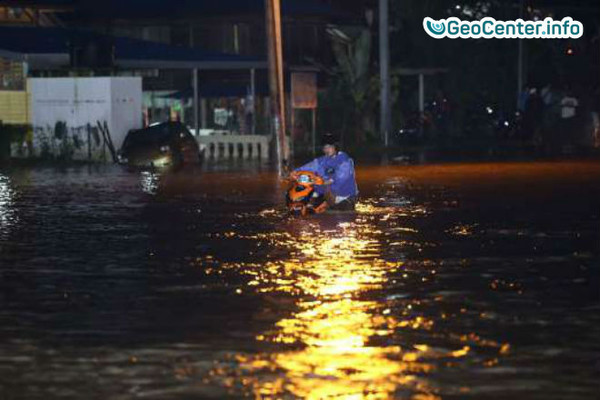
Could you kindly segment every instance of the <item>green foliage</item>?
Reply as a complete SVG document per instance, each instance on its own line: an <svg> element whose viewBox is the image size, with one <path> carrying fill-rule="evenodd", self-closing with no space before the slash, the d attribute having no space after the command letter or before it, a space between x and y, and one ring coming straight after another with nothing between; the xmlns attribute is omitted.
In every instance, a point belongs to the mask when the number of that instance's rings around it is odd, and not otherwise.
<svg viewBox="0 0 600 400"><path fill-rule="evenodd" d="M75 146L73 142L69 136L65 135L59 142L59 152L56 158L61 161L72 161L75 150Z"/></svg>
<svg viewBox="0 0 600 400"><path fill-rule="evenodd" d="M416 2L393 2L391 10L392 31L390 41L393 45L391 49L393 67L418 68L444 68L447 72L439 76L426 76L426 99L432 99L438 91L442 91L450 102L456 135L461 133L464 117L474 105L488 102L506 109L514 109L517 93L516 70L518 40L496 40L478 39L466 40L434 39L425 34L422 24L424 16L439 19L454 16L466 20L474 20L489 16L505 20L518 18L518 10L510 2L465 0L458 3L450 3L440 0L424 0ZM405 113L415 111L418 105L415 98L416 86L407 81L417 77L402 77L401 91L399 108Z"/></svg>
<svg viewBox="0 0 600 400"><path fill-rule="evenodd" d="M72 139L73 147L78 150L79 150L83 147L84 143L83 142L78 135L74 134L72 135Z"/></svg>
<svg viewBox="0 0 600 400"><path fill-rule="evenodd" d="M422 68L441 68L447 72L425 77L425 100L430 100L441 94L449 101L449 117L442 136L433 135L437 141L465 136L465 126L473 110L489 105L506 112L512 111L516 108L518 40L502 40L472 39L468 40L434 39L424 32L422 22L425 17L439 19L454 16L464 20L474 20L490 16L502 21L519 19L519 2L464 0L457 3L444 0L422 0L418 1L390 1L390 39L393 130L403 126L407 118L418 111L418 77L399 74L399 69ZM379 85L376 40L371 39L377 29L365 26L361 28L336 28L344 35L332 35L332 44L337 65L331 72L329 87L319 96L319 132L332 131L341 133L347 142L362 143L369 140L378 140L377 130L379 113ZM577 56L565 57L566 42L561 40L523 40L525 59L525 83L541 87L551 82L556 87L582 81L581 77L591 77L591 82L581 83L591 88L598 84L597 64L583 55L585 46L597 46L597 42L592 42L590 33L589 39L571 42ZM582 21L589 21L590 17L575 7L571 10L567 5L559 10L526 4L522 18L531 19L535 16L542 19L551 14L556 20L568 15Z"/></svg>
<svg viewBox="0 0 600 400"><path fill-rule="evenodd" d="M21 143L25 141L28 132L31 128L31 126L26 124L2 124L0 121L0 137L5 141L9 143Z"/></svg>
<svg viewBox="0 0 600 400"><path fill-rule="evenodd" d="M3 124L0 120L0 159L6 159L10 156L10 152L11 144L14 143L22 144L26 141L27 135L31 130L31 126L24 124Z"/></svg>
<svg viewBox="0 0 600 400"><path fill-rule="evenodd" d="M332 36L332 46L337 65L331 72L331 83L328 89L320 95L319 102L319 132L328 131L338 132L346 145L363 142L371 137L376 130L376 120L379 89L379 76L374 73L371 61L372 45L372 33L368 27L356 28L339 29L343 36Z"/></svg>
<svg viewBox="0 0 600 400"><path fill-rule="evenodd" d="M66 122L62 121L57 121L54 128L54 137L59 140L63 140L67 138L68 132L68 130Z"/></svg>
<svg viewBox="0 0 600 400"><path fill-rule="evenodd" d="M50 160L54 158L53 150L54 144L53 132L49 127L45 130L41 129L37 129L36 133L36 137L38 141L40 149L40 158L44 160Z"/></svg>
<svg viewBox="0 0 600 400"><path fill-rule="evenodd" d="M35 134L40 151L40 158L43 160L55 160L63 162L67 162L72 161L76 149L82 148L83 144L80 138L76 135L69 135L69 130L65 121L58 121L53 128L50 125L45 128L37 128Z"/></svg>

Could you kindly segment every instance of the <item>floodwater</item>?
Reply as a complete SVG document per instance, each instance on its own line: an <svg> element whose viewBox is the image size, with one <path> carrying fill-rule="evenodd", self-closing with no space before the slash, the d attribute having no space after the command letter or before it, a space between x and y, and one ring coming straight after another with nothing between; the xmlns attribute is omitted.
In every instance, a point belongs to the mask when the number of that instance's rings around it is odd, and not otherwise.
<svg viewBox="0 0 600 400"><path fill-rule="evenodd" d="M563 162L495 163L366 167L358 170L361 199L356 212L295 219L285 217L281 184L269 169L255 165L234 173L235 167L173 173L134 172L115 167L83 167L63 169L17 167L0 169L0 399L185 399L196 398L417 399L597 399L600 370L600 161L567 161Z"/></svg>

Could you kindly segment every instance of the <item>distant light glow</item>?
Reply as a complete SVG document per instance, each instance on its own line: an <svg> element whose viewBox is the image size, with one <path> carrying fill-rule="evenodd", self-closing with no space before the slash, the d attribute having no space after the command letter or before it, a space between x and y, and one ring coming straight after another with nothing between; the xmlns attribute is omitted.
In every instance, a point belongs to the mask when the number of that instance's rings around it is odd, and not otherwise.
<svg viewBox="0 0 600 400"><path fill-rule="evenodd" d="M17 219L14 207L14 199L15 193L11 186L10 179L6 176L0 174L0 237L4 237L8 232L10 227L15 224Z"/></svg>
<svg viewBox="0 0 600 400"><path fill-rule="evenodd" d="M152 163L153 165L157 167L161 167L170 164L171 160L171 157L167 156L166 156L155 159Z"/></svg>

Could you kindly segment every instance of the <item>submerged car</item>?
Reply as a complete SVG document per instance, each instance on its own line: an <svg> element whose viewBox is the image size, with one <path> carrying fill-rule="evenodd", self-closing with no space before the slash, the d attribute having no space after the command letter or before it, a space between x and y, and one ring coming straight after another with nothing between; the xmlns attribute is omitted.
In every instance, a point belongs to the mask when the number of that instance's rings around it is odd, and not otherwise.
<svg viewBox="0 0 600 400"><path fill-rule="evenodd" d="M201 160L201 156L197 142L185 125L179 122L166 122L153 125L142 129L130 131L127 135L118 156L120 162L131 166L140 167L161 167L166 166L179 167L188 164L198 164Z"/></svg>

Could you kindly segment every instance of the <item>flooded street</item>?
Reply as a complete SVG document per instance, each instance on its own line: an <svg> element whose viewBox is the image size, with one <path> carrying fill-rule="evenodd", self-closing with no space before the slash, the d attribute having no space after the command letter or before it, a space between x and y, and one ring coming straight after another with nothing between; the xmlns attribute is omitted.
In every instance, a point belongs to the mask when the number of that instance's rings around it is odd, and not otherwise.
<svg viewBox="0 0 600 400"><path fill-rule="evenodd" d="M600 163L591 161L451 164L442 165L362 167L357 170L361 198L356 213L336 213L295 220L284 215L283 186L272 171L256 165L239 173L228 168L174 173L131 172L118 167L82 167L63 169L17 167L0 169L0 399L258 398L357 399L590 399L598 397L600 365Z"/></svg>

